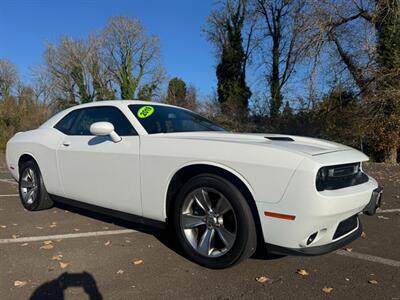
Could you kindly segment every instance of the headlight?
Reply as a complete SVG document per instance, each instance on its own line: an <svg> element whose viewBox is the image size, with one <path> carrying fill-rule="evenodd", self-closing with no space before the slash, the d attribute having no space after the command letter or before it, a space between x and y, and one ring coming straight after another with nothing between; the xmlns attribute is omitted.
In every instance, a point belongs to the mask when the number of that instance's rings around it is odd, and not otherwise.
<svg viewBox="0 0 400 300"><path fill-rule="evenodd" d="M323 167L318 170L316 178L316 187L318 191L329 190L333 190L356 185L359 184L364 183L368 181L368 176L364 174L361 170L361 163L353 163L349 164L346 164L330 166Z"/></svg>

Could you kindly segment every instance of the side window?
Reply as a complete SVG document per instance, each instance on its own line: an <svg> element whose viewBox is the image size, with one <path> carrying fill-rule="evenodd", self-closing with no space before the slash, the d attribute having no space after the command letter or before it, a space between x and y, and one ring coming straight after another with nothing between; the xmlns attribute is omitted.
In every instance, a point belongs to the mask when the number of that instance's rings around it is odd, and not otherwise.
<svg viewBox="0 0 400 300"><path fill-rule="evenodd" d="M75 110L69 113L60 120L54 127L63 133L68 135L69 133L70 135L70 130L74 121L75 120L77 115L79 114L80 110Z"/></svg>
<svg viewBox="0 0 400 300"><path fill-rule="evenodd" d="M113 124L116 133L122 136L131 136L137 134L133 127L125 116L118 108L111 106L102 106L100 107L91 107L87 108L79 109L73 112L77 112L76 116L72 122L72 126L70 126L67 134L72 135L92 135L90 132L90 127L93 123L103 121L109 122Z"/></svg>
<svg viewBox="0 0 400 300"><path fill-rule="evenodd" d="M113 124L116 133L122 136L127 136L136 135L136 132L133 127L128 120L124 115L118 108L111 106L103 106L99 107L93 107L81 109L79 114L76 118L70 132L71 135L91 135L90 131L90 127L92 123L103 121L109 122Z"/></svg>

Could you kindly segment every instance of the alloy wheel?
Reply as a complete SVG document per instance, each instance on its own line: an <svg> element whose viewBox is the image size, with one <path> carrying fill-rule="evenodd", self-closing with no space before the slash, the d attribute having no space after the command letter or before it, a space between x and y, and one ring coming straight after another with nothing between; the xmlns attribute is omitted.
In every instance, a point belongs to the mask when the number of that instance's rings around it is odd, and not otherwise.
<svg viewBox="0 0 400 300"><path fill-rule="evenodd" d="M237 231L237 219L234 211L230 203L224 195L215 189L206 187L202 187L194 190L186 196L182 206L180 221L181 228L186 239L196 252L203 256L213 258L221 256L231 249L236 239Z"/></svg>
<svg viewBox="0 0 400 300"><path fill-rule="evenodd" d="M20 190L22 198L22 200L26 203L30 205L34 203L37 197L38 191L38 184L36 178L35 171L31 168L27 167L29 168L24 169L21 178Z"/></svg>

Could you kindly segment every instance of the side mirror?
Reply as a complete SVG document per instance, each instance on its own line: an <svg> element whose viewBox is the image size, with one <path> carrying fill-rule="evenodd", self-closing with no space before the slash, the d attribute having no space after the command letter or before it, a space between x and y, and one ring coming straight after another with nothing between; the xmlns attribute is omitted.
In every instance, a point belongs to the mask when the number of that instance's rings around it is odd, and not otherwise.
<svg viewBox="0 0 400 300"><path fill-rule="evenodd" d="M114 142L116 143L121 141L123 139L114 131L114 127L112 123L108 122L95 122L90 126L90 130L91 134L98 136L104 136L109 135L113 141Z"/></svg>

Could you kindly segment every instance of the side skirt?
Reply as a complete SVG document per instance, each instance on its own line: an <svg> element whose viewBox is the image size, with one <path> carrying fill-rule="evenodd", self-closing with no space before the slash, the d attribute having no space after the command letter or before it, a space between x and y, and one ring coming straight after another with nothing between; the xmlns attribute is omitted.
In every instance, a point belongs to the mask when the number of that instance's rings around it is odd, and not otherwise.
<svg viewBox="0 0 400 300"><path fill-rule="evenodd" d="M94 212L99 214L108 216L130 222L134 223L141 224L159 229L167 229L167 223L160 221L139 216L119 211L98 206L71 199L70 199L55 195L50 195L53 201L72 206L91 212Z"/></svg>

